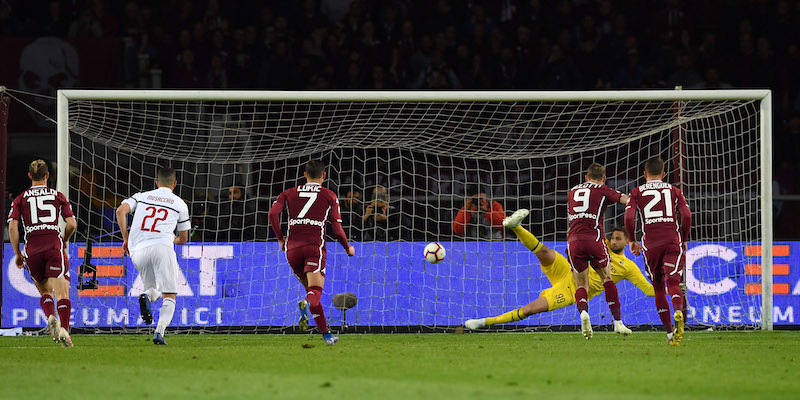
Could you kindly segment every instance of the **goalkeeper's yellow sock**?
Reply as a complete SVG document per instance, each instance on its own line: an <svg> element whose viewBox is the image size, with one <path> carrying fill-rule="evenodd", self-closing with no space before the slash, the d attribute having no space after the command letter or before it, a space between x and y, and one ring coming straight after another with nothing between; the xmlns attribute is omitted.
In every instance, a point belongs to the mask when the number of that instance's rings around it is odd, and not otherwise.
<svg viewBox="0 0 800 400"><path fill-rule="evenodd" d="M520 225L517 226L511 229L526 247L534 253L538 253L543 247L540 241L530 232Z"/></svg>
<svg viewBox="0 0 800 400"><path fill-rule="evenodd" d="M521 308L504 313L498 316L494 317L485 318L486 325L489 326L496 324L507 323L512 322L519 321L527 317L527 316L523 314Z"/></svg>

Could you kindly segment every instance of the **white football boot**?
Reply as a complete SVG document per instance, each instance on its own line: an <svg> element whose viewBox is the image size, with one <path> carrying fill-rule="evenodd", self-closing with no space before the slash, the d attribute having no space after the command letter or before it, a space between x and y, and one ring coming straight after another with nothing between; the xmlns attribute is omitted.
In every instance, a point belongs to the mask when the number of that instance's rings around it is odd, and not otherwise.
<svg viewBox="0 0 800 400"><path fill-rule="evenodd" d="M509 228L514 228L519 226L520 222L528 216L530 212L528 209L520 209L516 211L510 216L506 217L503 221L503 226Z"/></svg>
<svg viewBox="0 0 800 400"><path fill-rule="evenodd" d="M582 311L580 315L581 325L581 331L583 335L586 339L591 339L593 336L593 332L588 312Z"/></svg>
<svg viewBox="0 0 800 400"><path fill-rule="evenodd" d="M485 318L481 318L479 319L470 319L466 321L465 320L464 326L468 329L473 330L483 328L487 326L485 320Z"/></svg>
<svg viewBox="0 0 800 400"><path fill-rule="evenodd" d="M59 342L59 335L61 327L59 321L54 315L48 316L47 327L49 331L50 336L54 342Z"/></svg>
<svg viewBox="0 0 800 400"><path fill-rule="evenodd" d="M621 320L615 320L613 323L615 333L620 334L624 337L628 336L632 334L632 330L625 326Z"/></svg>

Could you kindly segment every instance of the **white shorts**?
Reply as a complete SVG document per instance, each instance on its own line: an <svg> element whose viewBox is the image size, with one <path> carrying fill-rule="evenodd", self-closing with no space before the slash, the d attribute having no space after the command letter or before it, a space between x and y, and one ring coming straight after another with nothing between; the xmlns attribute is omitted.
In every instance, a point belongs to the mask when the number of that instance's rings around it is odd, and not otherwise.
<svg viewBox="0 0 800 400"><path fill-rule="evenodd" d="M173 247L162 245L151 245L131 253L131 258L142 279L144 290L154 288L162 293L177 293L178 268L177 257Z"/></svg>

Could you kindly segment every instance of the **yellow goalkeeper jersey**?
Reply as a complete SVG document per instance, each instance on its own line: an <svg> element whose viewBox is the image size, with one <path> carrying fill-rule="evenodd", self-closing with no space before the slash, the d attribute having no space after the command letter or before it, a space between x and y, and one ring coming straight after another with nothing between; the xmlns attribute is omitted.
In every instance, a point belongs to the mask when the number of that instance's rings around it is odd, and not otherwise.
<svg viewBox="0 0 800 400"><path fill-rule="evenodd" d="M623 280L628 280L648 296L654 296L654 288L646 279L637 265L623 254L616 254L609 249L609 253L610 257L609 264L611 268L612 280L617 283ZM593 269L589 269L589 284L588 297L591 298L602 292L604 288L600 277Z"/></svg>

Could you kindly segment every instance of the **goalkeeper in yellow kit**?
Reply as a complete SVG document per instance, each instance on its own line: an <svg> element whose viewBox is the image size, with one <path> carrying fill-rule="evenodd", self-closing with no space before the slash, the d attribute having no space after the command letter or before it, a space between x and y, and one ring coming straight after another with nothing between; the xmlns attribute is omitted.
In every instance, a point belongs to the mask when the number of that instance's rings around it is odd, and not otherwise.
<svg viewBox="0 0 800 400"><path fill-rule="evenodd" d="M522 307L494 317L467 320L464 324L467 329L477 329L496 324L513 322L521 320L531 315L555 310L575 304L574 298L576 287L570 264L563 255L541 243L535 236L520 225L521 221L529 215L528 209L519 209L503 221L504 226L511 229L528 249L535 253L540 263L542 271L546 275L552 286L544 290L536 300ZM623 228L615 228L612 232L608 245L610 258L609 263L612 279L616 283L622 280L628 280L648 296L654 297L654 288L645 278L637 265L624 255L624 249L628 242L627 234ZM594 270L590 268L588 297L592 298L604 290L602 279ZM616 332L625 335L631 334L631 330L623 326L615 327Z"/></svg>

